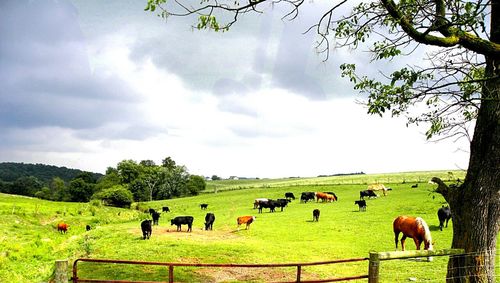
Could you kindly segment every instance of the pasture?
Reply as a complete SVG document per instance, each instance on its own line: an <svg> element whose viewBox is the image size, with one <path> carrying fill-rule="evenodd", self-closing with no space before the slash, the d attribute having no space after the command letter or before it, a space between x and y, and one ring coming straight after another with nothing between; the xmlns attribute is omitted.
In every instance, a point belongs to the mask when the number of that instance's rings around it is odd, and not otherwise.
<svg viewBox="0 0 500 283"><path fill-rule="evenodd" d="M23 197L0 194L1 237L0 244L0 282L40 282L49 280L56 259L69 259L71 264L75 259L81 257L171 262L207 263L274 263L309 262L368 256L369 251L394 251L394 237L392 231L392 220L400 214L424 217L430 227L435 249L450 248L453 224L439 232L437 211L444 202L441 196L430 192L436 185L419 183L418 188L411 188L411 183L385 184L393 189L387 196L367 200L367 212L360 212L354 201L359 199L359 192L367 187L363 184L283 186L222 191L193 197L135 204L140 210L103 207L97 204L57 203ZM175 280L182 282L265 282L271 280L293 279L294 269L254 269L234 270L199 268L175 268ZM381 270L382 282L408 281L409 277L443 282L447 258L443 257L430 262L401 261L384 263ZM148 266L133 267L82 263L79 267L79 276L86 278L150 280L166 280L168 274L167 269ZM331 203L299 203L298 198L281 212L269 213L266 208L261 215L252 205L255 198L283 198L285 192L293 192L297 198L304 191L333 191L338 197L338 201ZM308 279L316 279L365 274L367 270L367 262L304 268L304 273ZM162 206L168 206L172 212L162 212L158 225L154 226L150 240L142 240L140 221L151 217L143 209L152 208L161 211ZM194 215L193 232L187 233L185 224L180 232L176 232L176 227L170 225L170 218L183 215ZM243 215L255 215L258 219L247 229L237 230L236 218ZM204 217L207 212L215 213L216 218L212 231L204 231ZM58 233L56 227L60 220L70 224L67 234ZM312 222L312 212L316 207L322 211L318 222ZM407 239L407 250L416 249L412 240ZM207 211L200 208L201 202L209 204ZM85 231L85 224L90 224L93 230Z"/></svg>

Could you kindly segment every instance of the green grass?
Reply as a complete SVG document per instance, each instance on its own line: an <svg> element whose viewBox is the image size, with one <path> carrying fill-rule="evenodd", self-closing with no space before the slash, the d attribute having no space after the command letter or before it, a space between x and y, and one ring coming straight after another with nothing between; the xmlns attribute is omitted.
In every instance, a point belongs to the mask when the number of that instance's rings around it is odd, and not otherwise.
<svg viewBox="0 0 500 283"><path fill-rule="evenodd" d="M205 194L195 197L151 202L138 204L142 208L169 206L172 212L162 213L159 226L154 226L151 240L142 240L140 221L150 215L134 210L93 206L89 204L48 202L29 198L0 194L0 227L2 234L0 241L0 282L35 282L48 281L52 273L55 260L68 258L71 264L77 258L82 257L169 262L207 263L285 263L322 261L347 258L367 257L370 251L394 251L392 222L395 217L403 214L423 217L430 226L436 249L449 248L451 244L452 224L442 232L438 230L437 210L444 202L442 196L430 192L435 185L420 182L418 189L410 189L412 182L387 184L394 189L387 196L368 201L367 212L359 212L353 201L359 199L359 191L366 188L365 181L359 184L321 185L317 183L306 185L273 186L240 190L222 190L215 194ZM295 269L291 268L249 270L249 269L185 268L175 268L175 281L183 282L260 282L286 280L293 280ZM166 280L168 273L166 267L110 265L90 263L80 263L79 268L79 278L145 280ZM447 258L435 258L433 263L409 261L383 262L381 272L382 282L403 282L412 277L443 282ZM259 197L282 198L289 190L297 196L303 191L334 191L340 199L334 203L312 203L302 204L295 200L282 212L269 213L267 209L260 215L253 207L253 200ZM303 273L306 279L319 279L366 274L368 262L305 267ZM170 226L169 219L180 215L191 215L195 218L193 232L175 232L175 226ZM256 215L257 219L248 230L236 230L236 218L242 215ZM214 231L202 231L205 212L213 212L216 216ZM59 234L54 227L60 220L70 224L69 234ZM320 222L312 222L312 211L315 207L321 210ZM208 211L204 211L199 208L199 203L209 203ZM410 239L407 243L408 250L416 248ZM84 226L89 223L94 227L87 233Z"/></svg>

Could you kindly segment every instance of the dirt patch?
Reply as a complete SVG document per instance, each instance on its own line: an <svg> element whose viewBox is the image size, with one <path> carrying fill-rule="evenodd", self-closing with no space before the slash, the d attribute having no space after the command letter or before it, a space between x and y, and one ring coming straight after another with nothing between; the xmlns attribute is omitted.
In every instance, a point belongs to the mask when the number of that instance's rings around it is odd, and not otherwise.
<svg viewBox="0 0 500 283"><path fill-rule="evenodd" d="M234 267L232 268L200 268L194 271L199 276L203 278L203 282L217 283L222 282L270 282L274 281L276 282L295 281L295 274L274 269L266 268L238 268Z"/></svg>
<svg viewBox="0 0 500 283"><path fill-rule="evenodd" d="M193 228L191 232L187 232L187 227L183 226L182 230L178 232L175 226L169 227L154 226L152 232L152 237L166 237L175 239L176 238L186 238L186 236L193 240L197 240L206 242L209 241L216 241L237 239L241 237L232 230L218 230L206 231L199 228ZM139 228L134 228L129 230L129 232L142 238L142 230Z"/></svg>

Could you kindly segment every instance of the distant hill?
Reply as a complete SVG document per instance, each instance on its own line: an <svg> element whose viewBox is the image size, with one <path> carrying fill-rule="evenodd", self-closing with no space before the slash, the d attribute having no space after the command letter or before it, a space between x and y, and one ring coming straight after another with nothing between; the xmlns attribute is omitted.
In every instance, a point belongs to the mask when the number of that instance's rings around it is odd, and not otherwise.
<svg viewBox="0 0 500 283"><path fill-rule="evenodd" d="M50 182L54 177L58 177L62 179L67 182L73 179L84 171L76 169L72 169L64 167L59 167L51 165L39 164L13 163L15 162L4 162L0 164L0 180L7 182L12 182L21 177L27 177L32 176L36 177L40 181L46 183ZM102 174L90 172L96 179L101 178Z"/></svg>

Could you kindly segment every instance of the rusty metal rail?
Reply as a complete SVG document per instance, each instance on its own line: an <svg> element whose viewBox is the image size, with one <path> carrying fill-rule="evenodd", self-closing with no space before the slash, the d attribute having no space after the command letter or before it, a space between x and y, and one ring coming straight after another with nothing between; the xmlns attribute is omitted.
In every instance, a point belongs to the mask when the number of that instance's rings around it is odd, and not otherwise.
<svg viewBox="0 0 500 283"><path fill-rule="evenodd" d="M267 268L290 267L297 267L296 277L296 281L290 281L282 282L280 283L297 282L309 283L332 282L345 281L369 278L368 274L356 276L338 278L317 280L301 280L302 271L302 267L307 266L323 265L344 263L351 262L367 261L370 258L359 258L343 259L319 262L299 263L267 264L232 264L182 263L155 262L124 260L94 259L81 258L76 260L73 265L73 274L72 278L73 283L85 282L98 283L146 283L161 282L159 281L139 281L117 280L104 280L79 278L77 266L79 262L110 263L117 264L148 265L167 266L169 271L168 283L174 283L174 267L207 267L230 268Z"/></svg>

